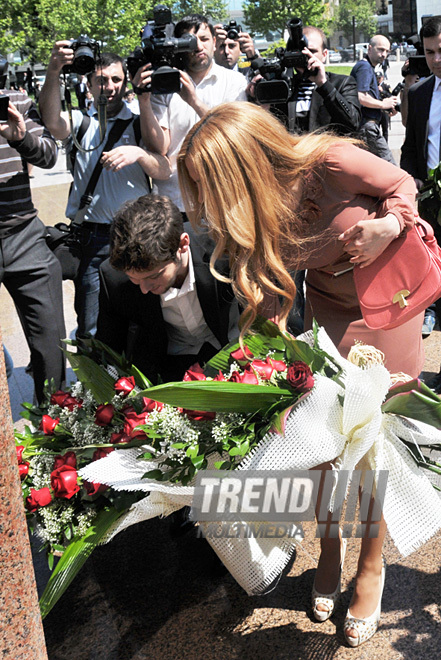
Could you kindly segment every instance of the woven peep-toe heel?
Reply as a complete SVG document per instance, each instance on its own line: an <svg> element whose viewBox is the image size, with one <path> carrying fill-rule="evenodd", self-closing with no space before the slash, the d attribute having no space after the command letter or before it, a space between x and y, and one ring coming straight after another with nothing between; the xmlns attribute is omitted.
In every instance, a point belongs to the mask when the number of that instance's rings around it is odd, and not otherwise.
<svg viewBox="0 0 441 660"><path fill-rule="evenodd" d="M356 618L351 615L349 608L344 624L344 634L346 642L352 647L357 647L359 646L371 638L377 631L381 615L381 604L385 580L386 564L383 557L383 562L381 576L381 589L378 603L376 608L372 615L364 619ZM357 637L348 636L346 632L350 629L357 631Z"/></svg>
<svg viewBox="0 0 441 660"><path fill-rule="evenodd" d="M318 592L315 587L315 580L314 583L312 593L312 603L313 615L317 621L323 622L330 618L334 611L335 606L341 592L341 577L345 556L347 544L347 541L344 537L341 542L341 551L340 569L337 586L333 593L329 594L323 594ZM317 609L317 605L320 605L326 606L327 610L321 610Z"/></svg>

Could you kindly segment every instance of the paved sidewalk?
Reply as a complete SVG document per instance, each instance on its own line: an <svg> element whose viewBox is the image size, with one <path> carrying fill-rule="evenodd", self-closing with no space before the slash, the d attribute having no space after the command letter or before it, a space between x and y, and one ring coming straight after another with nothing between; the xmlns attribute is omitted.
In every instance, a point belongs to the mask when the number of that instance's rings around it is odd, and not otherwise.
<svg viewBox="0 0 441 660"><path fill-rule="evenodd" d="M359 649L349 649L344 644L342 628L356 570L358 540L350 540L343 576L343 594L334 618L322 624L313 621L310 610L310 598L319 546L312 523L304 526L305 540L274 591L262 597L248 597L229 575L214 577L212 564L213 556L206 542L191 533L181 539L170 538L168 521L156 519L133 527L117 536L109 545L97 549L56 607L44 622L49 660L272 660L431 660L439 657L441 585L440 572L441 536L437 537L406 559L401 559L389 538L384 546L388 565L381 626L375 637ZM13 419L19 420L20 402L32 400L32 381L24 372L29 354L16 313L3 286L0 290L1 323L4 342L14 358L15 370L10 386ZM62 154L55 170L45 172L34 168L33 195L43 221L50 225L63 219L69 179ZM435 332L425 341L427 372L438 372L440 357L440 332ZM68 281L64 286L67 333L74 331L73 285ZM391 146L397 156L404 132L399 115L392 120ZM37 578L41 588L47 578L44 556L35 555ZM399 74L398 67L392 62L391 78Z"/></svg>

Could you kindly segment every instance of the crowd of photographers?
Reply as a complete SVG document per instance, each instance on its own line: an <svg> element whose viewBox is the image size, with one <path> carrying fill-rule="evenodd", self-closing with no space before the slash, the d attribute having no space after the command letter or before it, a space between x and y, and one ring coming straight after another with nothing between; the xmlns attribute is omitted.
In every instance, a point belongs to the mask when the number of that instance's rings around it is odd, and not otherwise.
<svg viewBox="0 0 441 660"><path fill-rule="evenodd" d="M58 347L65 334L61 300L61 267L46 244L44 228L31 201L28 166L52 167L56 158L56 140L60 140L70 156L73 179L65 214L70 221L69 236L80 251L74 274L78 340L96 333L99 308L100 272L110 253L110 231L113 219L119 208L153 192L172 201L186 220L176 173L176 159L186 134L213 106L232 101L258 103L277 115L293 133L327 128L339 134L362 137L371 151L393 163L387 140L388 119L399 110L399 86L392 91L375 72L386 61L391 45L382 34L371 38L366 58L356 63L350 77L325 71L327 57L325 33L294 18L287 23L289 37L286 47L277 49L272 57L263 58L255 48L252 38L235 23L213 25L203 16L191 15L172 25L170 10L160 5L155 8L154 19L141 30L141 43L127 60L112 53L101 53L97 42L84 36L72 41L58 41L53 48L44 85L39 92L39 114L27 95L0 90L0 240L2 245L0 277L14 299L30 349L37 399L41 400L44 380L52 377L57 388L63 386L64 364ZM72 109L68 85L64 104L59 87L71 72L78 74L78 109ZM302 273L295 274L299 293L290 327L297 333L302 327ZM167 328L187 323L186 312L168 323ZM407 93L403 99L403 122L407 119ZM250 66L239 68L242 54ZM406 76L415 75L407 62ZM134 90L127 90L128 74ZM182 342L190 343L188 331Z"/></svg>

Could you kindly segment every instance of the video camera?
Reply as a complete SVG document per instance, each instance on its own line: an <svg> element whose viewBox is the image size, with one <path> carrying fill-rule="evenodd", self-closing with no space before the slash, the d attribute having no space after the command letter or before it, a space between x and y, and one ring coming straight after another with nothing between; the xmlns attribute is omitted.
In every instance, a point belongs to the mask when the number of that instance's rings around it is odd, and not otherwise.
<svg viewBox="0 0 441 660"><path fill-rule="evenodd" d="M423 45L418 34L416 34L407 39L407 44L414 47L417 51L418 55L408 57L409 63L408 67L403 75L417 75L422 78L430 75L431 73L425 58Z"/></svg>
<svg viewBox="0 0 441 660"><path fill-rule="evenodd" d="M64 73L75 73L81 75L85 75L94 71L96 67L96 63L100 55L99 43L95 40L90 38L86 35L82 35L77 39L71 40L69 47L74 51L74 59L72 65L66 65L62 68Z"/></svg>
<svg viewBox="0 0 441 660"><path fill-rule="evenodd" d="M242 27L234 20L230 20L228 24L224 25L223 24L223 28L227 33L227 38L233 40L238 40L240 32L242 32Z"/></svg>
<svg viewBox="0 0 441 660"><path fill-rule="evenodd" d="M255 98L260 103L281 103L288 102L292 94L292 78L286 73L286 69L303 69L303 77L306 78L317 73L316 68L308 72L308 57L301 51L308 46L308 39L303 33L303 24L301 18L292 18L287 25L289 36L286 49L277 47L274 58L258 58L251 62L251 66L254 71L261 74L263 78L255 83Z"/></svg>
<svg viewBox="0 0 441 660"><path fill-rule="evenodd" d="M381 99L383 99L398 96L402 90L405 86L404 82L399 82L392 91L389 86L381 85L379 89ZM401 113L401 104L399 103L395 106L395 110Z"/></svg>
<svg viewBox="0 0 441 660"><path fill-rule="evenodd" d="M168 94L180 91L180 71L174 67L176 60L175 56L180 53L193 52L197 47L197 40L195 36L190 34L177 38L173 37L174 26L170 9L163 5L155 5L154 10L154 18L145 25L140 32L141 40L141 46L136 47L132 55L128 57L127 62L128 69L133 79L140 67L148 63L152 64L153 72L150 85L144 88L133 87L138 95L149 91L153 94Z"/></svg>

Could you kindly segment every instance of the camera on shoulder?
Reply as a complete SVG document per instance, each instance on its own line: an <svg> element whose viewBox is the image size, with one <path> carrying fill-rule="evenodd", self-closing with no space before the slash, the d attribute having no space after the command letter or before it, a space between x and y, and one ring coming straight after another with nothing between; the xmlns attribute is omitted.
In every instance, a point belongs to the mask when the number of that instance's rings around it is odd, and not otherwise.
<svg viewBox="0 0 441 660"><path fill-rule="evenodd" d="M127 58L127 67L133 79L139 68L148 63L152 64L153 72L150 85L144 88L134 87L134 91L138 94L149 92L153 94L170 94L180 91L180 73L176 66L177 62L176 58L178 54L191 52L197 49L197 38L190 33L179 38L173 36L174 26L170 9L163 5L155 5L154 10L154 18L145 25L140 32L141 40L141 46L136 47L132 55Z"/></svg>
<svg viewBox="0 0 441 660"><path fill-rule="evenodd" d="M289 69L303 70L303 77L306 78L317 73L317 69L308 70L308 57L301 51L308 46L307 38L303 33L303 24L301 18L293 18L287 22L289 37L286 48L277 48L273 58L258 58L251 62L251 66L255 72L262 74L262 78L255 83L255 98L260 103L285 103L289 101L292 95L292 77L288 73Z"/></svg>

